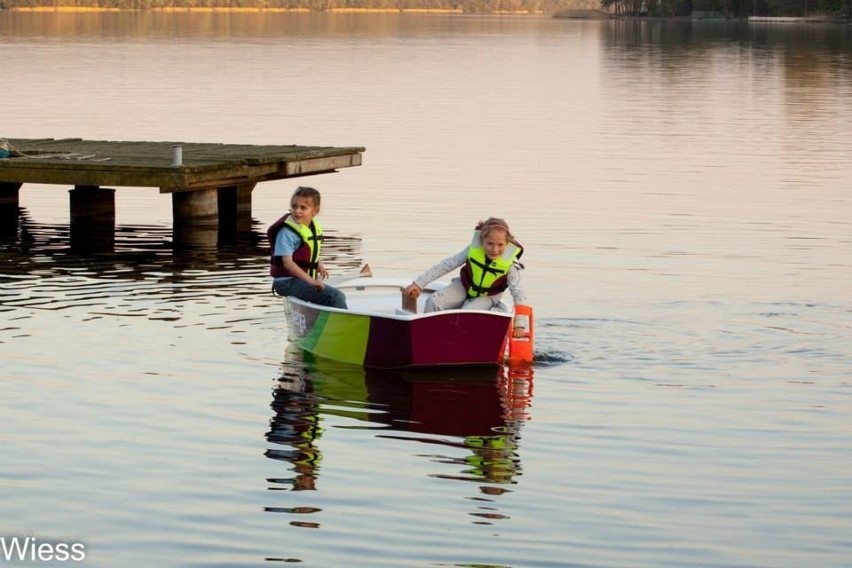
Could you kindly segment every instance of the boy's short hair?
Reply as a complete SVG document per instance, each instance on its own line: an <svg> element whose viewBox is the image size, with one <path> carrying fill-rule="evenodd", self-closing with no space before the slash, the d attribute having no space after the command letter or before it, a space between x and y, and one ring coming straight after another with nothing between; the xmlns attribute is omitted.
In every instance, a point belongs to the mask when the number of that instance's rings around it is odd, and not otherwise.
<svg viewBox="0 0 852 568"><path fill-rule="evenodd" d="M297 197L305 198L310 199L317 208L319 208L321 203L321 196L320 192L316 189L312 187L304 186L299 186L292 195L291 199Z"/></svg>

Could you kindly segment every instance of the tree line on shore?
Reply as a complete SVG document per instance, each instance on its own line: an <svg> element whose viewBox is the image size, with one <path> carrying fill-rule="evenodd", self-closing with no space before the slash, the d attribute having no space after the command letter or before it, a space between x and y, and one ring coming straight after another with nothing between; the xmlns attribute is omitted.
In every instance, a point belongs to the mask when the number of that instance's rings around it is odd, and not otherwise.
<svg viewBox="0 0 852 568"><path fill-rule="evenodd" d="M601 8L615 15L671 17L693 15L697 12L706 15L716 15L723 18L745 18L749 16L781 16L806 17L848 21L852 14L852 0L601 0Z"/></svg>
<svg viewBox="0 0 852 568"><path fill-rule="evenodd" d="M528 13L533 14L569 14L573 11L620 17L667 17L688 16L697 12L727 18L742 18L753 15L774 16L805 16L819 14L832 18L847 19L852 15L852 0L0 0L0 9L92 8L134 10L201 8L243 10L298 10L324 12L333 11L447 11L474 14Z"/></svg>

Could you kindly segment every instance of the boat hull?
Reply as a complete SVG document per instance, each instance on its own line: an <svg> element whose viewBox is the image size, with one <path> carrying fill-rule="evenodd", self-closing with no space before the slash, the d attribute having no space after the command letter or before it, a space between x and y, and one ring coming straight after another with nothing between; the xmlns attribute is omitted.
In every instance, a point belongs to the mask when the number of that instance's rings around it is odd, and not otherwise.
<svg viewBox="0 0 852 568"><path fill-rule="evenodd" d="M329 308L295 299L285 299L288 311L290 340L301 348L317 356L350 364L379 368L423 367L457 365L499 365L504 363L508 332L512 319L510 314L475 310L450 310L425 314L413 314L400 310L400 284L359 279L339 287L347 296L348 310Z"/></svg>

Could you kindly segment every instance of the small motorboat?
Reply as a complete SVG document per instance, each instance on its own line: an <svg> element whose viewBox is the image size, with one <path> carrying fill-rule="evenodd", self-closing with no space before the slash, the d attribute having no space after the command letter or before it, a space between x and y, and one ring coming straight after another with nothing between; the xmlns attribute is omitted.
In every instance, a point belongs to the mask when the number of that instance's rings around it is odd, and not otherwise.
<svg viewBox="0 0 852 568"><path fill-rule="evenodd" d="M285 297L290 341L302 349L316 356L349 364L373 368L397 368L463 365L501 365L507 362L510 345L513 313L462 309L423 313L425 302L430 295L448 284L437 281L424 289L417 300L402 297L401 290L412 280L392 277L372 277L369 272L328 282L346 294L348 309L326 307L291 297ZM532 334L528 337L530 361Z"/></svg>

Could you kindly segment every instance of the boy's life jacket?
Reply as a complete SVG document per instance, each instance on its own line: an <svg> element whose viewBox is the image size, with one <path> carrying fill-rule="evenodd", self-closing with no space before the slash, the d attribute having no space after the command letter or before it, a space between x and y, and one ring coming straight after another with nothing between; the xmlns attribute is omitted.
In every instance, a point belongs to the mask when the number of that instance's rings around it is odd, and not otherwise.
<svg viewBox="0 0 852 568"><path fill-rule="evenodd" d="M279 230L290 230L297 234L301 240L300 246L294 252L291 259L312 278L316 278L317 274L318 262L323 237L321 225L315 219L307 226L298 224L291 217L288 212L267 229L267 237L269 241L271 250L270 263L270 275L274 277L293 277L298 276L284 268L281 255L275 256L275 243Z"/></svg>
<svg viewBox="0 0 852 568"><path fill-rule="evenodd" d="M523 254L523 247L518 243L509 242L503 254L497 259L489 260L480 241L480 231L476 230L468 250L468 258L460 273L460 278L466 290L468 298L474 298L485 295L495 295L503 292L508 286L508 280L507 275L512 266Z"/></svg>

